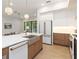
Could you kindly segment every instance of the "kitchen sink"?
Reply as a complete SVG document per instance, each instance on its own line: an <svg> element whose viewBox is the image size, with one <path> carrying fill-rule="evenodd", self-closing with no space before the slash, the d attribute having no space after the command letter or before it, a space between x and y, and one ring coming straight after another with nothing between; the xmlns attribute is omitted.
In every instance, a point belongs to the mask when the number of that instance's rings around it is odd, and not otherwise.
<svg viewBox="0 0 79 59"><path fill-rule="evenodd" d="M23 38L29 38L28 43L29 41L29 45L30 45L37 41L36 37L37 39L37 35L25 35L27 36L23 36Z"/></svg>
<svg viewBox="0 0 79 59"><path fill-rule="evenodd" d="M33 38L37 36L35 35L27 35L29 36L25 35L27 36L23 36L23 38Z"/></svg>

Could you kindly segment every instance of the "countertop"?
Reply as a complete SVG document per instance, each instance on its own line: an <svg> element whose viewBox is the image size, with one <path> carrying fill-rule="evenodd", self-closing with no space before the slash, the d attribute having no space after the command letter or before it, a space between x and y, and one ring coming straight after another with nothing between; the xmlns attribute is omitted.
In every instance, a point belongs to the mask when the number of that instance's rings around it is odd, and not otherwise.
<svg viewBox="0 0 79 59"><path fill-rule="evenodd" d="M19 43L23 41L26 41L28 44L29 38L23 38L23 36L26 36L25 33L21 33L21 34L12 35L6 36L2 36L2 48L10 47L11 46L15 44ZM43 34L35 33L27 33L27 35L35 35L39 36Z"/></svg>
<svg viewBox="0 0 79 59"><path fill-rule="evenodd" d="M65 26L67 27L64 26L62 27L53 27L53 33L60 33L69 34L73 34L75 32L76 28L77 27L69 26Z"/></svg>

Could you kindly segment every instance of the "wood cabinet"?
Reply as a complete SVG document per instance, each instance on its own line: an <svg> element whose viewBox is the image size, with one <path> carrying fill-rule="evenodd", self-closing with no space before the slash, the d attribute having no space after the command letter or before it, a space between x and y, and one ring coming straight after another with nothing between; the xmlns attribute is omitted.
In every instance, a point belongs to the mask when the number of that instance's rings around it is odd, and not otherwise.
<svg viewBox="0 0 79 59"><path fill-rule="evenodd" d="M9 48L3 48L2 51L2 59L9 59Z"/></svg>
<svg viewBox="0 0 79 59"><path fill-rule="evenodd" d="M33 59L42 49L42 36L36 38L37 40L37 41L30 45L29 48L29 59Z"/></svg>
<svg viewBox="0 0 79 59"><path fill-rule="evenodd" d="M54 44L64 45L65 46L69 46L70 45L69 34L59 33L53 33L53 38L54 42L53 40Z"/></svg>

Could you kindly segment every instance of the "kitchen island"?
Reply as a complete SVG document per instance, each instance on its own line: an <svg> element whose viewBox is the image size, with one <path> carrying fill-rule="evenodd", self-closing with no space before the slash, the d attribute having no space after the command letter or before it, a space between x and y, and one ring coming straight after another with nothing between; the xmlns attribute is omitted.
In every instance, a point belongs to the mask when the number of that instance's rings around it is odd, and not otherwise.
<svg viewBox="0 0 79 59"><path fill-rule="evenodd" d="M23 58L23 59L31 59L34 58L34 57L42 49L42 34L38 34L38 33L29 33L29 35L25 35L25 33L17 34L16 35L4 36L2 38L4 39L2 41L3 43L2 43L2 55L3 55L3 59L14 59L14 58L21 59ZM32 51L33 48L34 51L36 51L35 54L33 52L32 57L30 57L31 52L30 51ZM29 35L35 35L36 37L32 37L30 38L28 37ZM24 37L24 36L27 36L27 37ZM5 51L6 53L4 53ZM33 46L35 46L33 47ZM34 48L36 48L34 49ZM36 50L35 49L36 49ZM22 55L23 54L23 55Z"/></svg>

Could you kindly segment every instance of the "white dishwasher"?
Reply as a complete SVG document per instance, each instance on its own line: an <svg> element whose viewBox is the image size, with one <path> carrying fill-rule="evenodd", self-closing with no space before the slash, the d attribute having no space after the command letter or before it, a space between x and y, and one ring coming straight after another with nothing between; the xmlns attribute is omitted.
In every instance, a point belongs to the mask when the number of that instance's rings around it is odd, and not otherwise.
<svg viewBox="0 0 79 59"><path fill-rule="evenodd" d="M26 41L24 42L22 42L10 47L9 50L9 59L28 59L28 45Z"/></svg>

